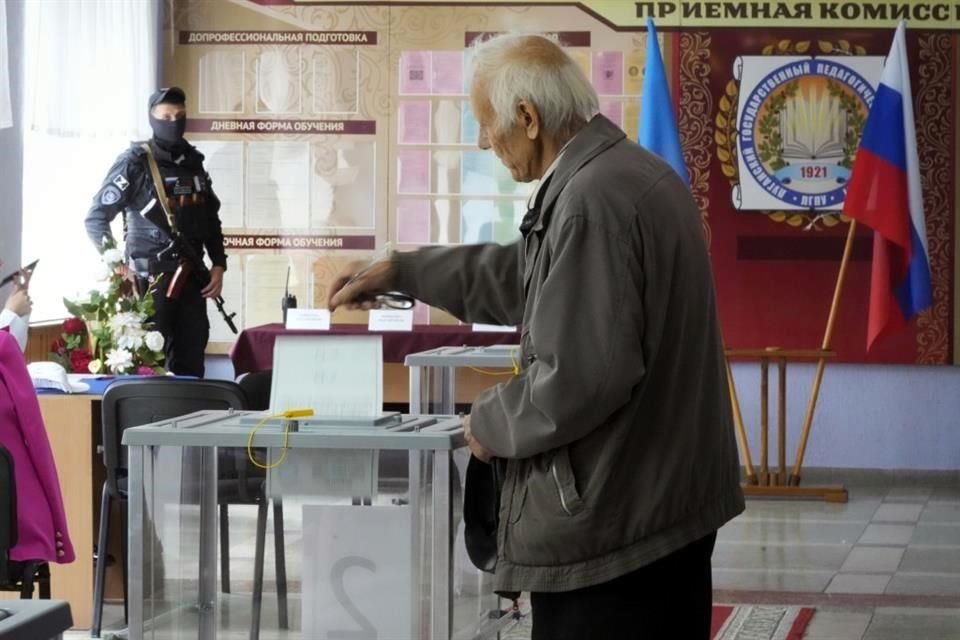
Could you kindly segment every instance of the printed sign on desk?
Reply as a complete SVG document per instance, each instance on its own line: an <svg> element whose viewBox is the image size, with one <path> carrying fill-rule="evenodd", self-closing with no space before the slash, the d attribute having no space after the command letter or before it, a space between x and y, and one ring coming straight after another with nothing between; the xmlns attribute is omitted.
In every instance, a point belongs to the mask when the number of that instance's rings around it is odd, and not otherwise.
<svg viewBox="0 0 960 640"><path fill-rule="evenodd" d="M309 309L291 308L287 310L286 329L312 330L327 331L330 329L331 319L330 311L326 309Z"/></svg>
<svg viewBox="0 0 960 640"><path fill-rule="evenodd" d="M302 634L304 638L349 638L357 640L404 640L412 637L411 565L411 511L407 506L362 506L304 505L303 510L303 540L312 542L303 544L303 607Z"/></svg>
<svg viewBox="0 0 960 640"><path fill-rule="evenodd" d="M411 331L413 327L413 310L378 309L370 310L369 317L368 331Z"/></svg>
<svg viewBox="0 0 960 640"><path fill-rule="evenodd" d="M507 333L516 331L516 326L505 326L489 324L475 323L471 326L474 332L502 332Z"/></svg>

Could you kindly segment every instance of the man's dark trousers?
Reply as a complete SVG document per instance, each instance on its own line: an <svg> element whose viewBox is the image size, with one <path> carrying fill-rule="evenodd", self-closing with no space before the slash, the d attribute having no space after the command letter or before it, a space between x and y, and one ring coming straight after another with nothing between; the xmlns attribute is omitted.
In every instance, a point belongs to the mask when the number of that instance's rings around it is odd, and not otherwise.
<svg viewBox="0 0 960 640"><path fill-rule="evenodd" d="M651 564L606 583L573 591L552 593L544 592L531 593L533 624L531 640L709 640L712 605L711 557L717 534L713 533Z"/></svg>
<svg viewBox="0 0 960 640"><path fill-rule="evenodd" d="M207 303L200 293L201 288L196 278L190 277L179 296L175 299L166 298L166 289L172 274L162 274L154 291L154 313L153 317L154 329L163 334L165 342L166 369L177 375L204 377L204 353L209 337L209 322L207 314Z"/></svg>

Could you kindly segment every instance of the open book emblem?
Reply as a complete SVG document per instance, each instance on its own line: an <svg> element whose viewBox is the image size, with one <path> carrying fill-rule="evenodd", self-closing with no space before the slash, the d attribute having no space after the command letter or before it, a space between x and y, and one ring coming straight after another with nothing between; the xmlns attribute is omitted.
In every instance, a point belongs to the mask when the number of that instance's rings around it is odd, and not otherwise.
<svg viewBox="0 0 960 640"><path fill-rule="evenodd" d="M745 56L738 59L736 70L741 84L737 117L739 175L743 186L737 206L743 209L773 209L840 210L842 206L853 161L870 106L873 101L882 61L880 57Z"/></svg>

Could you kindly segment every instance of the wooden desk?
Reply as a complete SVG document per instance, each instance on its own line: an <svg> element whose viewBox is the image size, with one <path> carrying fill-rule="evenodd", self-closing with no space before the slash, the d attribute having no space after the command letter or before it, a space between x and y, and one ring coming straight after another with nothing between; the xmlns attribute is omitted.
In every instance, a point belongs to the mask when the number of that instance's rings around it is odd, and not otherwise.
<svg viewBox="0 0 960 640"><path fill-rule="evenodd" d="M40 394L38 398L57 468L70 535L76 554L76 561L64 565L51 563L51 598L69 601L75 629L87 629L91 626L93 605L94 569L93 552L98 530L101 489L105 474L102 456L96 452L102 438L100 415L100 397L92 395L66 395ZM122 532L118 512L114 510L108 549L117 561L107 568L106 599L122 599L122 574L120 560L120 536Z"/></svg>
<svg viewBox="0 0 960 640"><path fill-rule="evenodd" d="M329 331L320 332L307 330L287 330L280 324L269 324L243 329L229 353L237 375L248 372L267 370L273 367L273 348L276 337L304 335L314 336L335 335L381 335L383 342L383 358L385 363L402 363L407 355L445 346L487 346L519 343L520 336L515 332L477 332L467 325L439 325L417 326L411 331L370 332L365 325L344 324L332 325Z"/></svg>

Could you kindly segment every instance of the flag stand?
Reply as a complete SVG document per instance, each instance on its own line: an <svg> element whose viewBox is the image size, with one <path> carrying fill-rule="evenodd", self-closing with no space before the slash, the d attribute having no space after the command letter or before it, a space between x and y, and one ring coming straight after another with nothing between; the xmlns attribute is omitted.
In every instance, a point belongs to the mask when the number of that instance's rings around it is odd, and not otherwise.
<svg viewBox="0 0 960 640"><path fill-rule="evenodd" d="M801 486L801 470L821 385L826 360L835 355L830 346L856 229L856 221L851 219L822 343L820 349L788 350L772 347L761 349L726 349L728 381L736 428L746 471L746 481L743 487L745 495L757 497L818 498L830 502L846 502L848 498L847 490L841 485L817 486ZM759 360L761 365L760 420L760 470L758 475L754 470L741 414L735 385L730 370L729 359ZM788 477L786 465L786 374L788 362L817 359L817 365L793 468ZM768 373L771 360L776 361L778 373L778 469L772 473L769 468Z"/></svg>

